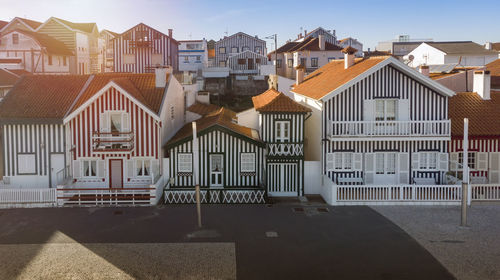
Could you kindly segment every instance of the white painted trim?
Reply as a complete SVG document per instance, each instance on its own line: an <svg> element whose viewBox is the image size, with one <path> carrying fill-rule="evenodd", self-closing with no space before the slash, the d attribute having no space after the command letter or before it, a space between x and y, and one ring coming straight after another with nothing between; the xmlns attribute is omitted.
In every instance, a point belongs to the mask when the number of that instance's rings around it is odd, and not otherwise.
<svg viewBox="0 0 500 280"><path fill-rule="evenodd" d="M329 137L328 140L332 142L356 141L451 141L451 136L447 136L437 137L435 136L427 137L419 136L421 137L407 136L400 136L380 137L376 136L370 137L365 136L361 137L346 137L336 136L334 137Z"/></svg>
<svg viewBox="0 0 500 280"><path fill-rule="evenodd" d="M138 106L153 117L156 121L161 121L160 117L155 113L145 106L113 81L111 81L102 88L77 109L63 119L63 123L66 124L72 119L82 112L83 110L95 101L109 89L112 87L116 88L118 90L127 97L131 99Z"/></svg>
<svg viewBox="0 0 500 280"><path fill-rule="evenodd" d="M21 18L17 17L16 17L12 20L6 25L1 29L0 28L0 32L2 32L15 21L17 20L18 21L28 28L30 30L34 32L35 32L36 29L34 29L24 22Z"/></svg>

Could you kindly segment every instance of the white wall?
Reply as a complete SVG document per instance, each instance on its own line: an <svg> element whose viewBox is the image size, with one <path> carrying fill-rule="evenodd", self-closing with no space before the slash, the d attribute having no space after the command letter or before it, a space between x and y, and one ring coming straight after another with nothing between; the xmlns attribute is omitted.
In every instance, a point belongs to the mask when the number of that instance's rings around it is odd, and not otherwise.
<svg viewBox="0 0 500 280"><path fill-rule="evenodd" d="M295 94L291 93L291 87L295 84L295 80L286 78L281 76L278 76L278 91L282 92L283 93L289 97L293 99Z"/></svg>
<svg viewBox="0 0 500 280"><path fill-rule="evenodd" d="M322 175L321 172L321 161L304 161L304 194L321 194L322 183L321 180Z"/></svg>
<svg viewBox="0 0 500 280"><path fill-rule="evenodd" d="M295 93L293 99L297 102L308 107L312 110L311 116L306 120L304 124L305 128L304 132L305 137L304 142L304 152L306 161L321 161L322 136L321 125L322 117L321 119L323 105L322 105L321 101L317 101L303 96Z"/></svg>
<svg viewBox="0 0 500 280"><path fill-rule="evenodd" d="M422 64L432 65L437 64L445 64L445 53L425 43L420 44L420 45L407 55L408 57L412 54L414 58L409 66L413 67L417 67Z"/></svg>
<svg viewBox="0 0 500 280"><path fill-rule="evenodd" d="M237 114L237 116L238 124L243 126L252 128L258 130L259 130L259 114L254 108L250 108L250 109L244 111Z"/></svg>
<svg viewBox="0 0 500 280"><path fill-rule="evenodd" d="M202 69L208 62L208 55L207 42L204 38L203 40L196 41L180 41L179 50L179 58L178 56L179 64L179 71L192 71L194 72L199 70L197 69ZM189 44L199 44L201 48L195 49L188 49L187 46ZM188 58L188 62L185 61L186 56ZM200 59L198 61L198 55Z"/></svg>
<svg viewBox="0 0 500 280"><path fill-rule="evenodd" d="M83 74L89 74L90 72L91 65L90 64L90 43L88 35L79 32L75 32L76 42L76 62L77 72L79 68L79 63L84 63L85 65L85 73Z"/></svg>
<svg viewBox="0 0 500 280"><path fill-rule="evenodd" d="M446 55L444 59L444 60L446 64L451 63L459 63L460 60L460 65L465 66L484 66L489 63L499 58L498 57L497 55L462 55L464 56L456 55Z"/></svg>
<svg viewBox="0 0 500 280"><path fill-rule="evenodd" d="M164 104L161 112L160 117L163 123L162 130L162 140L161 147L184 125L184 114L185 110L184 99L184 90L182 85L175 79L173 75L170 75L170 78L168 82L168 86ZM174 108L174 116L172 119L171 109Z"/></svg>

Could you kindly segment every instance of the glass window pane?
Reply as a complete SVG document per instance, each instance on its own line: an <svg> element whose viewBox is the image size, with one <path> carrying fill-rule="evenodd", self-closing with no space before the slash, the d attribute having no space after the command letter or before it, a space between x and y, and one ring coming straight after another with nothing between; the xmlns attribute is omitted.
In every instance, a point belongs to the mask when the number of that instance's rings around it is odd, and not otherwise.
<svg viewBox="0 0 500 280"><path fill-rule="evenodd" d="M335 162L335 169L341 169L343 168L342 161L342 153L336 153Z"/></svg>
<svg viewBox="0 0 500 280"><path fill-rule="evenodd" d="M83 164L83 176L89 176L89 161L84 161Z"/></svg>
<svg viewBox="0 0 500 280"><path fill-rule="evenodd" d="M427 153L420 153L420 169L427 169Z"/></svg>
<svg viewBox="0 0 500 280"><path fill-rule="evenodd" d="M389 174L395 174L395 162L396 156L395 158L395 153L388 153L386 156L387 164L386 169L387 167L386 173Z"/></svg>
<svg viewBox="0 0 500 280"><path fill-rule="evenodd" d="M384 120L384 100L376 100L376 119L377 121L381 121Z"/></svg>
<svg viewBox="0 0 500 280"><path fill-rule="evenodd" d="M121 130L121 114L111 114L111 131L114 132L120 132Z"/></svg>
<svg viewBox="0 0 500 280"><path fill-rule="evenodd" d="M384 174L384 154L382 153L377 153L375 154L376 166L376 174Z"/></svg>
<svg viewBox="0 0 500 280"><path fill-rule="evenodd" d="M344 169L346 169L350 170L352 167L352 153L344 153Z"/></svg>
<svg viewBox="0 0 500 280"><path fill-rule="evenodd" d="M386 103L386 120L395 120L396 116L396 100L387 100Z"/></svg>
<svg viewBox="0 0 500 280"><path fill-rule="evenodd" d="M150 162L151 161L147 160L142 161L144 162L144 166L143 171L144 176L149 176L151 174L150 171Z"/></svg>
<svg viewBox="0 0 500 280"><path fill-rule="evenodd" d="M429 154L429 169L436 169L437 167L437 153L434 152Z"/></svg>
<svg viewBox="0 0 500 280"><path fill-rule="evenodd" d="M95 161L91 161L91 175L89 176L95 177L97 173L97 168L96 166L97 162Z"/></svg>
<svg viewBox="0 0 500 280"><path fill-rule="evenodd" d="M142 176L143 174L142 170L143 171L142 165L143 161L141 160L136 160L136 175L138 176Z"/></svg>

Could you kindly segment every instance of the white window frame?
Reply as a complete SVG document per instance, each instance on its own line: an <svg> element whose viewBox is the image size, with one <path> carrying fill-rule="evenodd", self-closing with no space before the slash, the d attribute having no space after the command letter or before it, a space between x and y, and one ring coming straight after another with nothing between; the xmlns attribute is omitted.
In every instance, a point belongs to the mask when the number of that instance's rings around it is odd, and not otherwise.
<svg viewBox="0 0 500 280"><path fill-rule="evenodd" d="M375 169L375 174L378 175L393 175L397 173L397 152L376 152L374 153L375 159L374 157ZM381 156L379 155L383 156L383 164L384 164L382 173L379 173L379 171L377 168L377 156ZM394 170L389 170L388 159L388 155L390 154L394 156Z"/></svg>
<svg viewBox="0 0 500 280"><path fill-rule="evenodd" d="M243 152L241 153L240 154L240 173L255 173L256 171L256 153L254 152Z"/></svg>
<svg viewBox="0 0 500 280"><path fill-rule="evenodd" d="M30 175L35 174L37 173L37 169L36 154L34 153L18 153L17 156L17 169L19 175ZM19 165L24 162L24 166Z"/></svg>
<svg viewBox="0 0 500 280"><path fill-rule="evenodd" d="M419 152L419 166L418 170L438 171L439 152ZM434 162L434 166L435 167L431 168L431 162L432 156L430 155L435 155Z"/></svg>
<svg viewBox="0 0 500 280"><path fill-rule="evenodd" d="M316 57L312 58L311 59L311 68L318 68L319 66L319 59Z"/></svg>
<svg viewBox="0 0 500 280"><path fill-rule="evenodd" d="M327 153L326 160L327 164L326 165L326 171L345 172L362 171L362 162L363 157L361 153L349 152L333 152ZM340 165L336 164L340 162Z"/></svg>
<svg viewBox="0 0 500 280"><path fill-rule="evenodd" d="M476 171L478 166L478 162L477 160L478 158L477 153L479 152L473 152L469 151L468 154L468 165L471 166L471 161L472 159L473 167L470 167L469 171ZM463 165L463 152L459 152L458 155L458 166ZM457 171L462 171L463 169L459 167Z"/></svg>
<svg viewBox="0 0 500 280"><path fill-rule="evenodd" d="M398 120L398 99L375 99L375 120L378 121L394 121ZM387 103L389 102L394 102L394 119L388 119ZM379 102L383 102L383 106L384 110L382 119L379 119L378 114L378 108L377 104L381 103Z"/></svg>
<svg viewBox="0 0 500 280"><path fill-rule="evenodd" d="M120 125L121 125L120 129L120 133L124 133L132 131L131 130L130 115L128 112L124 111L112 110L114 111L105 111L103 114L106 114L105 121L107 125L107 128L106 128L101 127L100 130L106 133L105 129L109 130L109 132L111 132L112 122L112 115L116 115L120 114L121 116L121 121ZM123 129L126 128L128 129ZM101 116L102 117L102 113Z"/></svg>
<svg viewBox="0 0 500 280"><path fill-rule="evenodd" d="M287 64L288 68L292 68L293 66L293 59L289 58L287 61Z"/></svg>
<svg viewBox="0 0 500 280"><path fill-rule="evenodd" d="M150 158L134 158L134 175L136 178L151 177L152 171L152 159ZM145 162L149 162L149 174L144 176ZM138 169L138 162L140 162L142 175L138 175L137 173Z"/></svg>
<svg viewBox="0 0 500 280"><path fill-rule="evenodd" d="M231 47L231 53L238 53L239 48L237 47Z"/></svg>
<svg viewBox="0 0 500 280"><path fill-rule="evenodd" d="M226 54L226 47L219 47L219 54Z"/></svg>
<svg viewBox="0 0 500 280"><path fill-rule="evenodd" d="M177 156L177 172L184 173L192 173L193 171L193 154L191 153L178 153ZM181 160L185 160L187 161L181 164ZM184 168L181 168L185 166L181 166L184 165L186 166L184 167L188 167L189 168L182 169ZM182 159L180 158L184 156L187 158ZM189 162L189 167L188 166L188 160Z"/></svg>
<svg viewBox="0 0 500 280"><path fill-rule="evenodd" d="M82 158L84 159L80 159L80 163L81 173L80 173L82 178L98 178L99 171L98 168L98 159L94 158ZM92 162L95 162L95 176L93 176L85 174L85 169L84 167L86 162L88 162L89 166L90 168L91 166L92 166ZM91 167L90 169L89 167L89 173L91 172Z"/></svg>
<svg viewBox="0 0 500 280"><path fill-rule="evenodd" d="M275 133L274 131L275 137L275 141L278 142L289 142L290 140L291 122L287 120L282 120L280 121L275 121L275 127L274 125ZM280 127L279 134L281 135L278 135L278 126ZM285 137L285 131L287 131L287 135ZM287 130L283 130L286 126Z"/></svg>

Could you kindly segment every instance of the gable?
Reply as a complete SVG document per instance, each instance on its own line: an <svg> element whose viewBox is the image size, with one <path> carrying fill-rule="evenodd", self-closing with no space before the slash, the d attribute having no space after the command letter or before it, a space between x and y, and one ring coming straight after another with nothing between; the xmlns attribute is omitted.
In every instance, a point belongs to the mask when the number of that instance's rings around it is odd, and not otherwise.
<svg viewBox="0 0 500 280"><path fill-rule="evenodd" d="M223 38L216 43L217 44L224 43L222 42L228 41L234 39L234 38L239 39L239 38L237 37L241 35L242 39L248 39L265 44L265 41L254 36L249 35L243 32L239 32L225 38Z"/></svg>
<svg viewBox="0 0 500 280"><path fill-rule="evenodd" d="M143 33L143 35L148 37L150 41L156 38L158 39L166 37L169 38L169 36L145 24L141 23L127 30L118 36L124 38L124 40L139 40L139 33Z"/></svg>

